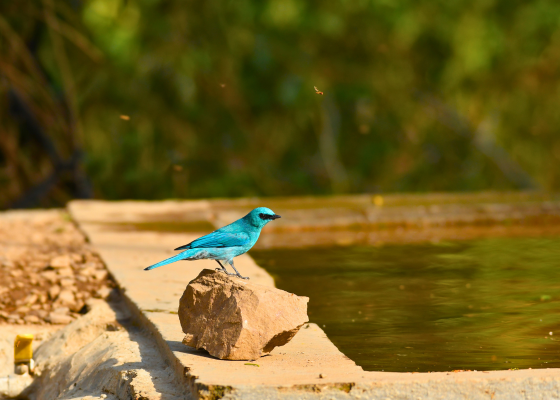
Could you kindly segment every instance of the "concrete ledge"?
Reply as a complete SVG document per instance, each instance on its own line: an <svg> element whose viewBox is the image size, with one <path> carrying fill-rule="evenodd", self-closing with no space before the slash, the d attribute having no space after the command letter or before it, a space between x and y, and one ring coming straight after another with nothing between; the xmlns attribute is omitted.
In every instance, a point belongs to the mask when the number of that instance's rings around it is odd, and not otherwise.
<svg viewBox="0 0 560 400"><path fill-rule="evenodd" d="M204 217L219 224L232 222L239 210L228 211L227 201L163 202L120 202L76 201L69 205L70 213L96 248L125 294L131 309L144 324L151 329L158 346L185 386L187 398L216 399L262 399L266 398L297 399L474 399L560 399L560 369L479 372L415 373L366 372L337 349L318 326L311 324L300 331L289 344L256 361L257 366L249 365L242 361L223 361L212 358L205 352L184 346L181 342L183 335L176 312L181 294L188 283L202 268L215 268L213 261L176 263L148 272L141 269L174 253L170 250L209 231L185 233L123 230L122 223L157 221L160 217L197 221ZM248 256L237 258L236 265L242 274L247 274L256 282L267 285L274 285L273 279ZM282 207L278 204L269 206L278 213ZM254 206L242 203L245 210ZM356 196L359 204L364 196ZM254 200L238 200L249 204ZM315 204L320 208L320 202L315 198Z"/></svg>

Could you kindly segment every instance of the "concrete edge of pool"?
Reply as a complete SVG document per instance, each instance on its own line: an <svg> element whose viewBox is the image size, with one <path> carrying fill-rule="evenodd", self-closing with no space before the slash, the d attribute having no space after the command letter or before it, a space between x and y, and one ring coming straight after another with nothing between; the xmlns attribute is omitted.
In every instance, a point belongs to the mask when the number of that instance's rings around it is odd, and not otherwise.
<svg viewBox="0 0 560 400"><path fill-rule="evenodd" d="M68 208L73 218L95 247L124 293L132 310L153 335L154 341L177 373L177 379L185 385L187 398L217 399L222 398L260 399L265 398L313 398L344 399L348 398L401 399L437 398L446 399L462 398L477 399L552 398L560 393L560 369L543 369L510 371L415 373L367 372L343 355L331 342L320 328L313 324L301 330L289 344L256 361L257 367L241 361L225 361L214 359L203 352L186 347L181 342L183 337L176 312L179 299L186 285L203 268L214 268L213 262L205 261L172 264L152 271L142 271L143 267L173 253L172 249L197 237L199 233L187 233L123 230L114 225L123 222L140 222L163 214L194 220L202 218L220 222L223 218L219 212L227 212L227 207L220 203L220 210L213 209L212 201L195 201L129 202L76 201L69 204ZM241 256L235 264L242 273L250 275L254 282L274 286L274 280L248 256Z"/></svg>

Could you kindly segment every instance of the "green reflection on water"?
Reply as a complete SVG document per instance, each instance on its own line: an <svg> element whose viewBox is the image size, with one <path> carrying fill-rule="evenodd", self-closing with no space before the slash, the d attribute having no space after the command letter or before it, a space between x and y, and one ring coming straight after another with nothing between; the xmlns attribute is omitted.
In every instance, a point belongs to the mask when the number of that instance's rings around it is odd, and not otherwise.
<svg viewBox="0 0 560 400"><path fill-rule="evenodd" d="M366 370L405 371L442 371L459 369L486 370L517 368L560 368L560 238L521 239L517 238L500 238L463 242L443 242L438 244L398 245L375 247L284 249L251 251L252 256L273 275L279 288L310 297L309 310L310 320L320 325L338 348Z"/></svg>

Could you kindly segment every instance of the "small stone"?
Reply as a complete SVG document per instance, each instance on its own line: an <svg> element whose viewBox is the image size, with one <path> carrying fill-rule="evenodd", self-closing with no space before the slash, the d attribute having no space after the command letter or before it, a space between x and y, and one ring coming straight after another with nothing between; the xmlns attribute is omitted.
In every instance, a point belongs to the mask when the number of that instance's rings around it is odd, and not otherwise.
<svg viewBox="0 0 560 400"><path fill-rule="evenodd" d="M203 348L215 357L222 359L237 360L255 360L278 346L282 346L289 342L308 320L307 313L308 298L297 296L279 289L256 284L237 278L233 278L217 271L205 269L194 280L189 283L180 301L178 314L183 331L186 335L182 342L186 345L197 348Z"/></svg>
<svg viewBox="0 0 560 400"><path fill-rule="evenodd" d="M28 373L29 372L29 368L27 364L19 364L15 366L15 373L18 375L24 375Z"/></svg>
<svg viewBox="0 0 560 400"><path fill-rule="evenodd" d="M57 274L62 277L72 277L74 274L72 268L61 268L57 270Z"/></svg>
<svg viewBox="0 0 560 400"><path fill-rule="evenodd" d="M65 279L61 279L60 284L62 287L66 287L73 286L75 282L74 279L68 278L63 278Z"/></svg>
<svg viewBox="0 0 560 400"><path fill-rule="evenodd" d="M44 261L40 260L34 260L30 262L29 261L28 267L34 269L41 269L46 267L47 265L48 264Z"/></svg>
<svg viewBox="0 0 560 400"><path fill-rule="evenodd" d="M9 274L10 274L10 276L17 278L21 276L23 272L19 270L14 269L12 270L11 270Z"/></svg>
<svg viewBox="0 0 560 400"><path fill-rule="evenodd" d="M96 270L93 275L96 280L103 280L107 278L108 274L107 270L103 269L104 270Z"/></svg>
<svg viewBox="0 0 560 400"><path fill-rule="evenodd" d="M31 311L30 307L26 306L21 306L16 309L16 312L21 314L25 314Z"/></svg>
<svg viewBox="0 0 560 400"><path fill-rule="evenodd" d="M58 296L61 291L61 290L60 286L56 285L55 285L50 288L49 287L48 293L51 300L54 300Z"/></svg>
<svg viewBox="0 0 560 400"><path fill-rule="evenodd" d="M62 255L51 259L51 260L49 264L52 268L71 268L72 262L71 264L71 259L69 255Z"/></svg>
<svg viewBox="0 0 560 400"><path fill-rule="evenodd" d="M76 263L82 263L84 259L84 258L81 254L73 253L74 254L70 254L70 258Z"/></svg>
<svg viewBox="0 0 560 400"><path fill-rule="evenodd" d="M112 289L106 286L102 286L95 294L96 299L97 298L104 299L108 299L112 293Z"/></svg>
<svg viewBox="0 0 560 400"><path fill-rule="evenodd" d="M46 319L49 322L53 324L67 324L73 321L73 320L70 316L53 312L52 311Z"/></svg>
<svg viewBox="0 0 560 400"><path fill-rule="evenodd" d="M54 313L61 314L65 315L69 313L69 308L67 307L58 307L53 310Z"/></svg>
<svg viewBox="0 0 560 400"><path fill-rule="evenodd" d="M24 302L24 304L28 304L31 305L37 302L37 301L39 297L37 294L29 294L31 295L27 296Z"/></svg>
<svg viewBox="0 0 560 400"><path fill-rule="evenodd" d="M102 394L99 396L103 399L107 398L107 395L106 394Z"/></svg>
<svg viewBox="0 0 560 400"><path fill-rule="evenodd" d="M40 321L39 317L35 315L27 315L23 318L26 323L39 323Z"/></svg>
<svg viewBox="0 0 560 400"><path fill-rule="evenodd" d="M82 301L76 301L70 308L71 311L75 313L79 313L82 308L84 307L85 303Z"/></svg>
<svg viewBox="0 0 560 400"><path fill-rule="evenodd" d="M325 375L321 373L320 375L319 373L319 378L322 379L326 378L325 377Z"/></svg>
<svg viewBox="0 0 560 400"><path fill-rule="evenodd" d="M61 291L56 300L62 305L66 305L70 306L74 304L75 303L75 299L74 295L71 290L65 289Z"/></svg>
<svg viewBox="0 0 560 400"><path fill-rule="evenodd" d="M55 271L51 270L47 270L40 273L41 276L45 279L52 283L53 282L55 282L58 278L57 274Z"/></svg>
<svg viewBox="0 0 560 400"><path fill-rule="evenodd" d="M15 321L16 321L20 318L19 314L16 313L12 313L7 316L8 320Z"/></svg>

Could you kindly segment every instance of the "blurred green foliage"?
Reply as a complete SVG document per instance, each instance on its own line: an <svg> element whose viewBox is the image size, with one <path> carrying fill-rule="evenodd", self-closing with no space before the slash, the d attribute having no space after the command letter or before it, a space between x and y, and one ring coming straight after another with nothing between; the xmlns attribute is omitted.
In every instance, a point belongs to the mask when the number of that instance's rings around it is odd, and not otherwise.
<svg viewBox="0 0 560 400"><path fill-rule="evenodd" d="M486 0L458 1L364 0L329 2L289 0L205 2L170 0L35 0L19 6L2 4L2 22L26 42L39 29L36 54L55 91L77 118L71 135L85 152L84 165L97 197L108 199L280 195L372 192L513 189L560 190L560 80L560 2L553 0ZM45 16L50 3L58 24L69 29L55 29ZM3 90L18 84L3 70ZM1 33L0 48L10 48L5 29ZM0 126L3 131L21 135L21 128ZM324 92L324 96L314 93L313 86ZM0 51L4 62L9 51ZM10 117L3 109L0 118ZM7 171L0 178L10 179ZM16 56L15 65L23 64Z"/></svg>

